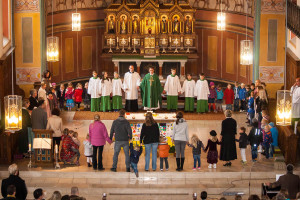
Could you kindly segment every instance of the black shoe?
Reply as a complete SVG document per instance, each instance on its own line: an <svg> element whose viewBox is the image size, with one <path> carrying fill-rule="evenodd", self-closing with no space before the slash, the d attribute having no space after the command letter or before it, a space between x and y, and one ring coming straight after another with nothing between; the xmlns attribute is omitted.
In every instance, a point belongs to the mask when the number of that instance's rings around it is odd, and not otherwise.
<svg viewBox="0 0 300 200"><path fill-rule="evenodd" d="M111 168L110 170L113 172L117 172L116 168Z"/></svg>
<svg viewBox="0 0 300 200"><path fill-rule="evenodd" d="M126 172L130 172L130 168L128 168L127 167Z"/></svg>
<svg viewBox="0 0 300 200"><path fill-rule="evenodd" d="M233 164L230 162L229 161L228 166L231 166Z"/></svg>
<svg viewBox="0 0 300 200"><path fill-rule="evenodd" d="M229 163L225 163L226 164L222 165L226 167L229 166Z"/></svg>
<svg viewBox="0 0 300 200"><path fill-rule="evenodd" d="M95 170L97 170L97 168L92 168Z"/></svg>
<svg viewBox="0 0 300 200"><path fill-rule="evenodd" d="M88 162L88 167L92 167L93 166L89 163Z"/></svg>
<svg viewBox="0 0 300 200"><path fill-rule="evenodd" d="M99 171L104 171L106 169L102 167L103 168L98 168Z"/></svg>
<svg viewBox="0 0 300 200"><path fill-rule="evenodd" d="M181 158L181 160L180 169L183 170L183 169L185 158Z"/></svg>
<svg viewBox="0 0 300 200"><path fill-rule="evenodd" d="M176 158L176 162L177 166L176 171L181 171L180 162L180 158Z"/></svg>

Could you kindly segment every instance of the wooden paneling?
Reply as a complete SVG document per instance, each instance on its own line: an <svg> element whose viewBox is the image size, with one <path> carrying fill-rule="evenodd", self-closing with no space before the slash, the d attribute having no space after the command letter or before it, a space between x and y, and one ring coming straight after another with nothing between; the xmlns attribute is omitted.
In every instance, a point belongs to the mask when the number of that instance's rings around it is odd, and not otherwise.
<svg viewBox="0 0 300 200"><path fill-rule="evenodd" d="M63 74L63 81L75 79L79 77L78 68L78 55L77 49L78 45L77 36L78 32L65 32L63 33L62 34L62 44L61 57L62 55L61 62L61 66Z"/></svg>
<svg viewBox="0 0 300 200"><path fill-rule="evenodd" d="M82 39L82 56L81 69L84 70L88 70L92 68L92 51L93 53L92 44L92 36L83 36Z"/></svg>
<svg viewBox="0 0 300 200"><path fill-rule="evenodd" d="M66 73L74 72L74 53L73 42L74 44L73 38L66 38L64 42L65 42L65 48L63 54L64 52L65 63L64 61Z"/></svg>
<svg viewBox="0 0 300 200"><path fill-rule="evenodd" d="M226 73L235 74L235 48L236 50L235 45L235 40L231 39L228 39L227 37L226 42L226 59L225 57L226 61Z"/></svg>
<svg viewBox="0 0 300 200"><path fill-rule="evenodd" d="M208 41L207 62L207 69L210 70L216 71L217 69L217 65L218 55L217 56L218 49L218 45L217 47L218 42L218 38L215 36L208 36Z"/></svg>
<svg viewBox="0 0 300 200"><path fill-rule="evenodd" d="M287 77L286 81L287 89L289 89L294 85L296 77L300 77L300 60L298 59L297 59L296 55L292 54L294 53L288 49L287 54L286 60L287 62L287 68L286 72L287 72L286 78Z"/></svg>

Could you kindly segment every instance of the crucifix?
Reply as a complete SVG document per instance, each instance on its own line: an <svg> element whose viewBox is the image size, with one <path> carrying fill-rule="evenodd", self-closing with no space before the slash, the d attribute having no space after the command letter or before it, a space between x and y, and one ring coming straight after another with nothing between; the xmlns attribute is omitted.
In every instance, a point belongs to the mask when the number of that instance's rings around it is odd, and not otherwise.
<svg viewBox="0 0 300 200"><path fill-rule="evenodd" d="M151 87L152 85L153 80L154 82L153 76L150 75L150 81L149 79L150 85Z"/></svg>

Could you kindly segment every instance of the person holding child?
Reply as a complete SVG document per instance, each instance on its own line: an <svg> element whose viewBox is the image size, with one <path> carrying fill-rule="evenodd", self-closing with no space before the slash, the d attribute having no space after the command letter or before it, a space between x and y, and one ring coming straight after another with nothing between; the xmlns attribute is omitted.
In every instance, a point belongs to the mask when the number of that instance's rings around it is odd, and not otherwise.
<svg viewBox="0 0 300 200"><path fill-rule="evenodd" d="M204 152L207 152L208 150L207 159L207 163L209 163L208 169L209 167L211 170L212 166L215 170L217 168L218 156L217 144L221 144L218 139L217 136L217 134L215 130L213 130L209 132L211 137L208 141L206 148L205 147Z"/></svg>
<svg viewBox="0 0 300 200"><path fill-rule="evenodd" d="M129 147L130 149L130 159L131 167L133 170L137 178L139 177L137 165L138 164L140 155L142 154L143 148L137 145L134 148L132 143L131 142Z"/></svg>
<svg viewBox="0 0 300 200"><path fill-rule="evenodd" d="M88 167L92 167L91 162L92 164L93 151L93 147L91 143L90 142L90 138L88 133L86 137L87 138L83 141L84 149L84 155L86 156L87 160Z"/></svg>
<svg viewBox="0 0 300 200"><path fill-rule="evenodd" d="M240 138L235 140L240 143L239 144L239 145L241 157L242 160L241 161L244 166L247 162L246 157L246 150L248 142L248 137L246 133L246 129L245 127L241 127L239 130L240 137L238 137Z"/></svg>
<svg viewBox="0 0 300 200"><path fill-rule="evenodd" d="M167 172L169 168L169 166L168 159L170 147L166 142L166 138L162 136L160 136L159 140L160 142L158 146L159 151L160 163L160 170L163 171L163 163L165 160L165 168Z"/></svg>
<svg viewBox="0 0 300 200"><path fill-rule="evenodd" d="M191 138L191 143L187 145L193 148L192 153L193 153L194 165L193 170L196 170L197 163L198 161L198 170L202 169L201 168L201 148L202 148L204 152L204 149L205 151L204 146L202 142L198 137L198 136L194 134Z"/></svg>
<svg viewBox="0 0 300 200"><path fill-rule="evenodd" d="M74 160L77 156L77 153L73 151L72 152L72 147L75 147L76 145L72 139L71 134L73 133L67 129L64 129L63 133L65 134L62 137L62 146L61 150L60 155L61 160L65 163L70 162L72 164L74 164Z"/></svg>

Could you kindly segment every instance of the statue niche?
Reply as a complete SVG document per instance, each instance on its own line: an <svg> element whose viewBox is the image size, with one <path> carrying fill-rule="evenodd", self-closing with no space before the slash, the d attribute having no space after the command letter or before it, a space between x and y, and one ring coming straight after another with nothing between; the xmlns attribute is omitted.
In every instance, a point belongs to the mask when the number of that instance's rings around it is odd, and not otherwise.
<svg viewBox="0 0 300 200"><path fill-rule="evenodd" d="M114 16L110 16L108 23L108 33L112 33L111 34L115 33L115 23Z"/></svg>
<svg viewBox="0 0 300 200"><path fill-rule="evenodd" d="M139 33L139 21L137 16L134 16L132 22L132 33L135 34Z"/></svg>
<svg viewBox="0 0 300 200"><path fill-rule="evenodd" d="M122 34L126 34L127 32L127 24L126 26L127 22L127 16L125 15L121 15L120 20L120 33Z"/></svg>
<svg viewBox="0 0 300 200"><path fill-rule="evenodd" d="M191 34L192 32L192 20L190 16L186 16L185 25L185 33L187 34Z"/></svg>
<svg viewBox="0 0 300 200"><path fill-rule="evenodd" d="M180 32L180 24L179 17L178 16L174 16L173 21L173 31L171 31L175 34L179 34Z"/></svg>
<svg viewBox="0 0 300 200"><path fill-rule="evenodd" d="M167 33L168 29L168 24L167 17L165 16L163 16L161 22L161 33Z"/></svg>

